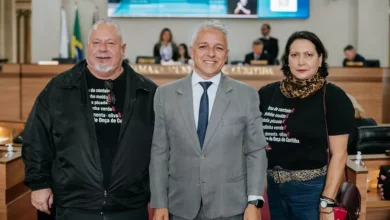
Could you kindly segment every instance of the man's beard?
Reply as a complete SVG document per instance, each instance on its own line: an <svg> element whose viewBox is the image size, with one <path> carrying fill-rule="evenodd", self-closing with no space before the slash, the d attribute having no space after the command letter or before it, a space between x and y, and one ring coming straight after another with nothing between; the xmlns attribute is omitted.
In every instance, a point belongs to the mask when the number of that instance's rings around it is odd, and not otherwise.
<svg viewBox="0 0 390 220"><path fill-rule="evenodd" d="M101 72L106 73L113 69L113 66L101 66L97 64L95 64L94 67L97 71Z"/></svg>

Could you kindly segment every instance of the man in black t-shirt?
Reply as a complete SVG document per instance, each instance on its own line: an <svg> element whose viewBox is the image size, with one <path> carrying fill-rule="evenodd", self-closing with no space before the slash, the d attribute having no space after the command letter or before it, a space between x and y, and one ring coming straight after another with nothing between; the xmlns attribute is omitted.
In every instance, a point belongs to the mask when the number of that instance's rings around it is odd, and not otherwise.
<svg viewBox="0 0 390 220"><path fill-rule="evenodd" d="M100 20L92 27L88 41L87 60L77 64L71 69L53 78L38 97L26 125L22 149L24 162L26 167L25 183L32 191L31 200L35 208L50 215L51 206L55 207L57 219L67 220L96 219L126 220L131 219L148 220L147 205L150 199L149 178L148 170L154 122L153 100L157 85L138 73L123 61L126 45L123 41L121 31L117 25L107 20Z"/></svg>

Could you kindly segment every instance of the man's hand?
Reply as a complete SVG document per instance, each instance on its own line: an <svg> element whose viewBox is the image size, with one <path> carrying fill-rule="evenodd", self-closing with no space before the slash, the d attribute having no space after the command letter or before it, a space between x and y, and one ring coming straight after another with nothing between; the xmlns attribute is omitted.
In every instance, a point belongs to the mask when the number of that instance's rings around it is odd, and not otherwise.
<svg viewBox="0 0 390 220"><path fill-rule="evenodd" d="M169 213L167 208L156 208L158 209L154 209L154 211L153 220L169 220Z"/></svg>
<svg viewBox="0 0 390 220"><path fill-rule="evenodd" d="M381 197L384 201L384 199L383 184L379 184L378 186L380 190L381 194ZM380 177L384 182L386 180L386 176L382 175Z"/></svg>
<svg viewBox="0 0 390 220"><path fill-rule="evenodd" d="M53 203L53 194L51 189L49 188L45 188L47 189L43 189L34 191L31 192L31 202L34 207L40 211L46 213L50 215L50 209Z"/></svg>
<svg viewBox="0 0 390 220"><path fill-rule="evenodd" d="M321 208L321 206L319 210L320 212L320 220L334 220L334 215L333 208Z"/></svg>
<svg viewBox="0 0 390 220"><path fill-rule="evenodd" d="M244 219L242 220L261 220L261 215L260 211L255 205L249 204L245 211L244 215Z"/></svg>

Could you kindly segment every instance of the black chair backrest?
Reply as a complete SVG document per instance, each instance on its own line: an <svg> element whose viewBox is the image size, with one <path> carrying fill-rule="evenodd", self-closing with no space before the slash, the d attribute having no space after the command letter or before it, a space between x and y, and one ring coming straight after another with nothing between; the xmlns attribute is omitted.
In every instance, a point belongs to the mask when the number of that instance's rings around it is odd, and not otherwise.
<svg viewBox="0 0 390 220"><path fill-rule="evenodd" d="M386 150L390 150L390 126L363 126L358 128L358 138L357 143L356 150L361 152L363 154L384 154Z"/></svg>
<svg viewBox="0 0 390 220"><path fill-rule="evenodd" d="M356 155L357 153L357 148L356 150L358 135L358 128L364 126L375 126L377 125L376 121L372 118L371 118L363 117L365 118L361 118L355 119L355 122L356 128L350 133L348 141L348 155Z"/></svg>
<svg viewBox="0 0 390 220"><path fill-rule="evenodd" d="M380 65L380 61L378 60L366 60L367 66L368 67L378 67L379 69Z"/></svg>

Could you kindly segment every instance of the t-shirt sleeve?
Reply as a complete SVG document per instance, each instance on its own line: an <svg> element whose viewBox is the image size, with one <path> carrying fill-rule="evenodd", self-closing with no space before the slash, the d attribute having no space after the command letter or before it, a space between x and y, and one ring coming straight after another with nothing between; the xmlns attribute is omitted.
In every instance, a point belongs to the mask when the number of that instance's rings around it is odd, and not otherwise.
<svg viewBox="0 0 390 220"><path fill-rule="evenodd" d="M259 89L258 94L259 92L260 104L260 110L263 114L264 113L266 109L269 104L270 100L272 97L275 90L275 85L276 87L278 83L272 83L267 85L266 85Z"/></svg>
<svg viewBox="0 0 390 220"><path fill-rule="evenodd" d="M331 137L331 135L336 135L349 134L353 131L355 127L354 110L352 103L344 91L340 88L332 84L328 84L326 94L326 107L327 115L328 133Z"/></svg>
<svg viewBox="0 0 390 220"><path fill-rule="evenodd" d="M260 101L260 105L259 107L261 112L264 113L263 110L264 110L265 100L265 87L261 87L263 88L260 88L258 92Z"/></svg>

